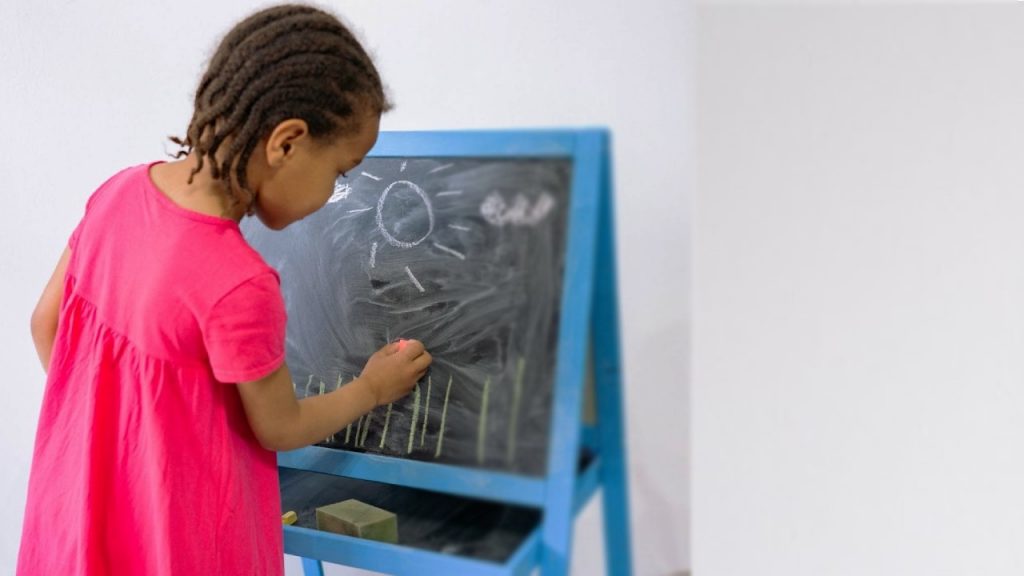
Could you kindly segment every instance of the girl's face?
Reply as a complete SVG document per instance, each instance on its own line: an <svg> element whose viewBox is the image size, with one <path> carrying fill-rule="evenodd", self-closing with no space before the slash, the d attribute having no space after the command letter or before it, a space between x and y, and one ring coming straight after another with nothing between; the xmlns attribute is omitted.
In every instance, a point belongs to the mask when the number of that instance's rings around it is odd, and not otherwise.
<svg viewBox="0 0 1024 576"><path fill-rule="evenodd" d="M379 115L373 114L360 121L358 131L338 138L326 144L313 139L306 130L305 123L299 120L288 120L280 124L269 137L265 147L265 164L256 169L261 177L249 180L255 185L257 195L255 213L268 228L280 230L320 209L333 194L336 179L358 165L376 142L379 131Z"/></svg>

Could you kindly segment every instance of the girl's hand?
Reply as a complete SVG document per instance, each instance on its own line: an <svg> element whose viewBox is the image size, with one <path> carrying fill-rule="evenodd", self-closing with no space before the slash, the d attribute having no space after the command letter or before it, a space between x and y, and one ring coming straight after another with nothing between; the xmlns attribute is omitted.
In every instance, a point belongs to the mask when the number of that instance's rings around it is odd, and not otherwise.
<svg viewBox="0 0 1024 576"><path fill-rule="evenodd" d="M432 357L419 340L400 340L385 346L372 355L366 364L359 378L364 381L367 387L372 393L378 406L394 402L408 394L425 374L432 361Z"/></svg>

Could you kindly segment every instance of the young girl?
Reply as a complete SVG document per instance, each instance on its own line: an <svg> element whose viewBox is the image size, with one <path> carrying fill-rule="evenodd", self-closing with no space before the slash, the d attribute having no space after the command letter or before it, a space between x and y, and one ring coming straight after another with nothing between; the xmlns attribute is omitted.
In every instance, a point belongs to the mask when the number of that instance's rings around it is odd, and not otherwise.
<svg viewBox="0 0 1024 576"><path fill-rule="evenodd" d="M387 346L371 356L359 378L334 392L297 401L284 357L285 313L277 275L243 239L237 222L252 213L272 229L281 229L324 206L338 175L357 166L376 141L380 114L389 107L375 67L355 38L336 18L312 7L289 5L262 10L238 24L222 39L196 92L194 114L177 161L132 167L115 175L94 193L32 316L32 335L48 378L36 440L18 567L21 575L129 574L133 575L282 574L283 554L275 451L298 448L326 438L376 406L393 402L409 392L431 362L430 356L416 340Z"/></svg>

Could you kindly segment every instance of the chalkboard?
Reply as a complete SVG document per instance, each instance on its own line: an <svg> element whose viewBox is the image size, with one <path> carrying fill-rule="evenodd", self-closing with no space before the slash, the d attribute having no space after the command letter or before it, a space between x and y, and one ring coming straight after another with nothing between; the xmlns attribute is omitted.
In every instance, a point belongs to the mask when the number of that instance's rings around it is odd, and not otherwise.
<svg viewBox="0 0 1024 576"><path fill-rule="evenodd" d="M336 182L334 194L324 208L280 232L269 231L253 218L244 219L241 229L251 244L280 274L288 313L287 358L298 398L328 392L358 376L368 357L385 343L401 338L421 339L435 360L429 374L406 399L377 409L321 444L332 448L542 476L546 470L565 252L571 166L570 158L483 158L373 157Z"/></svg>

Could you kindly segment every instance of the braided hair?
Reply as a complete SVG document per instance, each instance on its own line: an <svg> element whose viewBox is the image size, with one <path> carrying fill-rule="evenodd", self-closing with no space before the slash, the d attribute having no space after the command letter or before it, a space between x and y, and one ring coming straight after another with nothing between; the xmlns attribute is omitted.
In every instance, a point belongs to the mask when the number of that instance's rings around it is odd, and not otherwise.
<svg viewBox="0 0 1024 576"><path fill-rule="evenodd" d="M271 7L255 13L233 27L224 37L213 55L196 91L193 115L184 139L172 136L171 141L180 146L177 158L196 152L198 160L189 177L189 184L209 158L212 176L225 184L233 207L245 201L250 214L254 206L254 193L248 189L246 166L256 146L282 121L293 118L305 120L312 138L326 140L359 130L358 121L366 114L380 114L390 109L379 75L371 59L350 31L334 16L311 6L290 4Z"/></svg>

